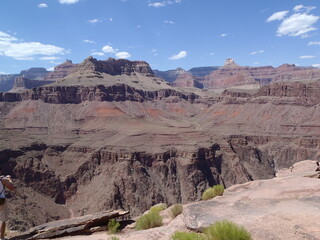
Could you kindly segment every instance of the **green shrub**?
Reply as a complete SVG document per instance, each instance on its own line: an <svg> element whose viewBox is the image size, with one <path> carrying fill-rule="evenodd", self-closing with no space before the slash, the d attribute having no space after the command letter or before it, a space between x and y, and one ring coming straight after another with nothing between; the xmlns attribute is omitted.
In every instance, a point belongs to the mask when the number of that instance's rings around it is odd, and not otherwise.
<svg viewBox="0 0 320 240"><path fill-rule="evenodd" d="M206 240L205 236L203 234L199 234L194 232L176 232L171 236L172 240Z"/></svg>
<svg viewBox="0 0 320 240"><path fill-rule="evenodd" d="M109 240L121 240L117 237L113 236L109 238L107 239Z"/></svg>
<svg viewBox="0 0 320 240"><path fill-rule="evenodd" d="M224 221L220 221L213 224L204 230L204 232L206 235L208 240L251 240L251 234L244 228L232 222L225 220Z"/></svg>
<svg viewBox="0 0 320 240"><path fill-rule="evenodd" d="M107 239L109 240L121 240L117 237L113 236L109 238Z"/></svg>
<svg viewBox="0 0 320 240"><path fill-rule="evenodd" d="M181 214L183 210L183 206L180 204L176 204L172 206L170 210L170 214L172 218L174 218L180 214Z"/></svg>
<svg viewBox="0 0 320 240"><path fill-rule="evenodd" d="M135 228L137 229L135 230L142 230L157 227L162 226L162 218L159 213L160 212L154 211L150 211L150 212L144 215L143 215L137 220Z"/></svg>
<svg viewBox="0 0 320 240"><path fill-rule="evenodd" d="M115 220L116 219L111 219L108 223L108 233L111 234L115 234L118 230L119 226L120 228L120 223Z"/></svg>
<svg viewBox="0 0 320 240"><path fill-rule="evenodd" d="M150 208L150 212L161 212L161 211L166 209L167 208L167 204L163 203L158 203L160 204L155 205Z"/></svg>
<svg viewBox="0 0 320 240"><path fill-rule="evenodd" d="M224 189L225 188L221 185L216 185L211 188L206 189L202 196L202 200L208 200L214 198L214 197L223 195Z"/></svg>
<svg viewBox="0 0 320 240"><path fill-rule="evenodd" d="M222 196L224 192L224 186L222 185L216 185L214 186L213 187L213 188L216 194L216 196Z"/></svg>

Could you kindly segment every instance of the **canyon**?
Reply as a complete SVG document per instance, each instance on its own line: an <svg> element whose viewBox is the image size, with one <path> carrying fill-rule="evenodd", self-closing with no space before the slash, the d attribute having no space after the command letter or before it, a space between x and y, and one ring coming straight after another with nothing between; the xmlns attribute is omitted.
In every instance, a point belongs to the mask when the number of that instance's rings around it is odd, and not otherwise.
<svg viewBox="0 0 320 240"><path fill-rule="evenodd" d="M212 185L221 184L227 187L253 180L274 178L280 169L289 167L295 163L307 159L320 160L320 132L319 127L320 107L320 69L300 68L290 65L260 68L239 67L232 62L204 76L195 76L188 72L180 70L179 84L169 83L157 76L146 62L110 59L102 61L90 57L76 65L69 61L42 80L52 83L19 92L0 92L0 164L4 173L11 174L18 189L9 195L10 218L9 225L10 229L23 230L53 220L78 216L113 209L123 209L130 212L129 217L137 216L156 203L164 202L169 205L199 200L204 190ZM205 89L195 88L196 82Z"/></svg>

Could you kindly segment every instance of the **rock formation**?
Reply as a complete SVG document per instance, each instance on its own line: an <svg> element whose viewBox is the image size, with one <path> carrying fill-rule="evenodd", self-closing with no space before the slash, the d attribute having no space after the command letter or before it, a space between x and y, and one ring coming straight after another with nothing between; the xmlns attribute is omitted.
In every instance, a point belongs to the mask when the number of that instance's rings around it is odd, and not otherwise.
<svg viewBox="0 0 320 240"><path fill-rule="evenodd" d="M153 71L156 76L165 80L168 82L173 82L181 75L186 73L186 70L185 70L181 68L176 68L178 69L165 71L153 70Z"/></svg>
<svg viewBox="0 0 320 240"><path fill-rule="evenodd" d="M35 87L49 83L47 82L41 82L45 77L48 73L48 71L44 68L29 68L31 69L21 71L20 74L9 74L1 75L0 73L0 92L6 92L10 90L14 91L18 91L26 88L30 88ZM30 80L34 81L34 83L30 83L32 82Z"/></svg>
<svg viewBox="0 0 320 240"><path fill-rule="evenodd" d="M12 175L19 190L8 202L12 212L9 227L23 229L49 221L107 210L122 209L130 211L130 217L137 216L156 203L163 202L170 204L199 200L203 191L208 187L217 184L228 186L253 180L273 178L277 171L303 159L320 159L320 146L318 121L320 117L317 82L300 82L280 83L263 87L258 91L228 90L221 95L211 95L210 91L196 92L174 88L155 76L147 63L139 61L115 60L99 61L90 57L75 67L70 74L51 84L32 89L23 93L0 93L0 165L5 173Z"/></svg>
<svg viewBox="0 0 320 240"><path fill-rule="evenodd" d="M0 74L0 92L5 92L11 90L13 86L14 80L18 75L19 74Z"/></svg>
<svg viewBox="0 0 320 240"><path fill-rule="evenodd" d="M316 68L308 67L297 67L293 64L285 64L275 68L271 66L261 67L242 67L235 63L234 59L227 59L225 65L221 68L204 77L203 82L204 88L209 89L217 89L243 86L250 85L262 86L271 83L282 82L305 81L315 81L320 79L320 69Z"/></svg>
<svg viewBox="0 0 320 240"><path fill-rule="evenodd" d="M291 239L300 240L308 239L315 240L320 238L319 229L320 225L319 221L318 206L320 186L314 170L316 166L315 161L306 160L295 164L289 168L277 172L277 177L269 180L259 180L235 185L226 189L223 195L210 200L191 203L184 205L182 214L173 219L170 215L170 207L160 212L160 214L163 218L163 226L141 231L136 231L132 230L132 224L126 227L114 236L121 240L171 240L171 236L177 231L184 232L192 231L197 232L217 221L226 220L231 221L245 228L255 240L272 240L276 239L283 240ZM95 240L104 239L107 233L103 232L82 236L65 237L64 240ZM46 225L49 226L54 223Z"/></svg>
<svg viewBox="0 0 320 240"><path fill-rule="evenodd" d="M177 87L184 88L188 88L193 87L202 89L203 88L203 84L200 81L196 80L198 79L189 73L187 72L183 74L182 74L178 77L177 77L175 81L171 83L172 86Z"/></svg>
<svg viewBox="0 0 320 240"><path fill-rule="evenodd" d="M203 77L210 74L214 71L218 70L221 67L215 66L211 67L195 67L188 70L188 72L192 74L193 76L198 77Z"/></svg>
<svg viewBox="0 0 320 240"><path fill-rule="evenodd" d="M28 78L34 80L43 80L45 77L49 72L44 68L29 68L31 69L21 71L20 74L23 77Z"/></svg>
<svg viewBox="0 0 320 240"><path fill-rule="evenodd" d="M72 72L73 72L74 68L76 68L77 65L75 64L73 64L71 60L66 60L65 62L55 67L53 71L47 74L44 79L46 81L56 81L61 79L65 77Z"/></svg>
<svg viewBox="0 0 320 240"><path fill-rule="evenodd" d="M28 78L24 77L16 77L14 83L13 88L9 91L7 92L22 92L27 90L28 89L35 88L44 85L52 83L52 81L36 80L32 80Z"/></svg>

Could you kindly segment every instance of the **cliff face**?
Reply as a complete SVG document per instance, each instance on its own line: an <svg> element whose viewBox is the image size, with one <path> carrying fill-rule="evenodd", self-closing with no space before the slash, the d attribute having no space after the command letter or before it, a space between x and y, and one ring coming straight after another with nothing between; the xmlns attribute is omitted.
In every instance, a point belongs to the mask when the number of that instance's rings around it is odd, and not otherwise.
<svg viewBox="0 0 320 240"><path fill-rule="evenodd" d="M171 83L172 86L177 87L184 88L188 88L193 87L202 89L203 88L203 84L195 77L189 73L186 73L182 74L178 77L177 77L175 81Z"/></svg>
<svg viewBox="0 0 320 240"><path fill-rule="evenodd" d="M24 77L16 77L14 83L13 87L12 88L9 92L20 92L25 91L28 89L35 88L44 85L52 83L52 81L38 80L32 80L28 78Z"/></svg>
<svg viewBox="0 0 320 240"><path fill-rule="evenodd" d="M83 61L74 71L74 72L81 71L92 71L104 73L111 75L123 75L121 74L130 75L135 75L137 72L147 77L154 77L154 74L149 65L149 64L143 61L131 61L124 59L118 59L118 60L111 58L105 61L100 61L92 57L89 57Z"/></svg>
<svg viewBox="0 0 320 240"><path fill-rule="evenodd" d="M0 74L0 92L6 92L14 88L15 80L18 77L23 78L27 78L31 80L42 81L48 73L48 71L44 68L29 68L31 69L21 71L20 74L3 74L5 75Z"/></svg>
<svg viewBox="0 0 320 240"><path fill-rule="evenodd" d="M75 69L77 65L72 63L72 61L68 60L67 61L55 67L53 71L47 74L44 79L46 81L57 81L65 77L71 73Z"/></svg>
<svg viewBox="0 0 320 240"><path fill-rule="evenodd" d="M29 68L31 69L21 71L20 74L20 76L34 80L43 80L49 72L44 68Z"/></svg>
<svg viewBox="0 0 320 240"><path fill-rule="evenodd" d="M20 190L11 199L9 203L12 212L10 226L24 228L50 220L107 210L122 208L131 212L131 216L139 215L152 205L159 202L170 204L198 200L206 188L218 183L227 186L252 180L274 177L276 171L304 159L320 159L320 133L318 125L320 115L318 89L320 84L312 82L303 84L298 82L272 84L254 92L225 91L222 95L209 97L175 89L153 75L147 63L115 60L101 61L89 58L75 68L73 72L53 84L36 88L23 93L0 93L0 164L4 173L12 175Z"/></svg>
<svg viewBox="0 0 320 240"><path fill-rule="evenodd" d="M165 71L153 70L153 71L156 76L163 79L168 82L173 82L181 75L185 74L186 72L187 71L181 68L176 68L178 69Z"/></svg>
<svg viewBox="0 0 320 240"><path fill-rule="evenodd" d="M294 65L285 64L275 68L270 66L262 67L243 67L236 65L226 65L220 69L211 73L210 75L204 77L203 82L205 88L210 89L214 89L234 87L240 86L251 85L255 85L259 86L267 85L271 83L282 82L305 81L315 81L320 79L320 69L314 68L301 67L297 67Z"/></svg>

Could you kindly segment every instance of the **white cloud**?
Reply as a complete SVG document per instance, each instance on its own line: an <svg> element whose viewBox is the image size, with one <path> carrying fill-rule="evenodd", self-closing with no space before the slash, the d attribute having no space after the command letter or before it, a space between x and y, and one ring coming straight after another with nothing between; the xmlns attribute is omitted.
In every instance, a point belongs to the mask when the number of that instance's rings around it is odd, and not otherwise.
<svg viewBox="0 0 320 240"><path fill-rule="evenodd" d="M266 21L267 22L269 22L277 20L281 20L290 12L288 11L280 11L282 12L277 12L271 15Z"/></svg>
<svg viewBox="0 0 320 240"><path fill-rule="evenodd" d="M312 64L312 67L320 68L320 64Z"/></svg>
<svg viewBox="0 0 320 240"><path fill-rule="evenodd" d="M118 58L126 59L131 57L131 54L127 52L118 52L118 54L117 52L115 56Z"/></svg>
<svg viewBox="0 0 320 240"><path fill-rule="evenodd" d="M315 56L309 55L304 55L306 56L301 56L298 58L303 59L308 59L315 58Z"/></svg>
<svg viewBox="0 0 320 240"><path fill-rule="evenodd" d="M320 17L308 13L317 7L309 6L298 5L293 8L294 13L287 17L289 11L285 11L277 12L270 16L265 22L270 22L276 20L282 20L277 30L277 36L288 36L305 38L309 37L309 32L317 30L317 29L314 25L319 21Z"/></svg>
<svg viewBox="0 0 320 240"><path fill-rule="evenodd" d="M83 40L84 44L85 43L95 44L96 42L92 40Z"/></svg>
<svg viewBox="0 0 320 240"><path fill-rule="evenodd" d="M0 41L9 42L15 41L18 40L14 37L8 34L1 31L0 32Z"/></svg>
<svg viewBox="0 0 320 240"><path fill-rule="evenodd" d="M91 55L96 56L104 56L104 53L102 52L92 52Z"/></svg>
<svg viewBox="0 0 320 240"><path fill-rule="evenodd" d="M105 45L102 49L103 52L106 53L115 53L116 52L115 49L114 50L111 46Z"/></svg>
<svg viewBox="0 0 320 240"><path fill-rule="evenodd" d="M151 7L162 7L166 6L166 3L164 2L157 2L153 3L149 3L148 6Z"/></svg>
<svg viewBox="0 0 320 240"><path fill-rule="evenodd" d="M279 37L280 36L286 36L284 35L293 36L303 36L309 32L313 31L318 29L313 26L320 18L319 16L310 15L303 13L296 13L285 19L283 21L278 28L277 32Z"/></svg>
<svg viewBox="0 0 320 240"><path fill-rule="evenodd" d="M40 8L47 8L49 6L45 3L41 3L37 6Z"/></svg>
<svg viewBox="0 0 320 240"><path fill-rule="evenodd" d="M174 22L169 20L165 20L164 23L169 24L174 24Z"/></svg>
<svg viewBox="0 0 320 240"><path fill-rule="evenodd" d="M52 61L53 60L57 60L61 58L53 56L48 56L46 57L41 57L38 59L43 60L48 60Z"/></svg>
<svg viewBox="0 0 320 240"><path fill-rule="evenodd" d="M223 33L218 36L220 37L225 37L229 34Z"/></svg>
<svg viewBox="0 0 320 240"><path fill-rule="evenodd" d="M257 50L259 51L254 51L249 54L252 55L260 54L264 53L264 50Z"/></svg>
<svg viewBox="0 0 320 240"><path fill-rule="evenodd" d="M179 53L170 57L169 60L176 60L184 58L187 56L187 51L180 51Z"/></svg>
<svg viewBox="0 0 320 240"><path fill-rule="evenodd" d="M292 9L296 12L303 12L307 13L316 8L317 7L312 6L308 6L298 5L296 6Z"/></svg>
<svg viewBox="0 0 320 240"><path fill-rule="evenodd" d="M150 7L154 7L159 8L157 7L162 7L176 3L179 3L183 0L169 0L160 2L149 3L148 6Z"/></svg>
<svg viewBox="0 0 320 240"><path fill-rule="evenodd" d="M88 22L94 24L102 21L98 19L90 19L92 20L88 20Z"/></svg>
<svg viewBox="0 0 320 240"><path fill-rule="evenodd" d="M320 45L320 41L312 41L314 42L310 42L309 41L308 46L315 45Z"/></svg>
<svg viewBox="0 0 320 240"><path fill-rule="evenodd" d="M96 55L102 56L106 53L110 53L115 55L115 57L120 58L127 59L125 58L130 58L131 56L131 54L127 52L119 52L119 49L115 49L112 47L108 45L104 45L106 46L102 47L101 52L95 52Z"/></svg>
<svg viewBox="0 0 320 240"><path fill-rule="evenodd" d="M7 75L8 73L0 71L0 74L3 75Z"/></svg>
<svg viewBox="0 0 320 240"><path fill-rule="evenodd" d="M68 52L63 48L52 45L43 44L38 42L22 42L15 38L10 35L0 31L0 56L6 56L11 57L18 60L32 60L40 55L44 55L44 56L48 57L56 55L63 55Z"/></svg>
<svg viewBox="0 0 320 240"><path fill-rule="evenodd" d="M58 0L60 4L73 4L78 2L80 0Z"/></svg>
<svg viewBox="0 0 320 240"><path fill-rule="evenodd" d="M158 50L156 49L152 49L151 54L154 56L158 56Z"/></svg>
<svg viewBox="0 0 320 240"><path fill-rule="evenodd" d="M112 22L113 20L113 18L109 18L109 21Z"/></svg>

